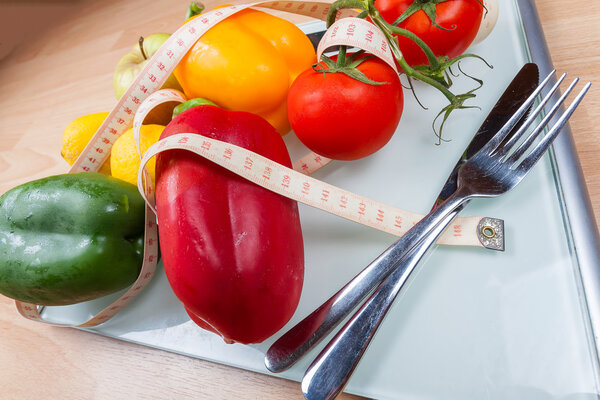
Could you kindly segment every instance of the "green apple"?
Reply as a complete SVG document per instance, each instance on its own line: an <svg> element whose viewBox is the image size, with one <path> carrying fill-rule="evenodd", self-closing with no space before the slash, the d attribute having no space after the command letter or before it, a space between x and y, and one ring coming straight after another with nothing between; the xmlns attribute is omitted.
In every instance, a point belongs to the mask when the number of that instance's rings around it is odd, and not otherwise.
<svg viewBox="0 0 600 400"><path fill-rule="evenodd" d="M116 97L120 99L151 58L160 47L171 35L167 33L156 33L148 36L146 38L140 37L138 44L135 45L130 52L124 55L119 61L116 67L113 77L113 84ZM175 89L184 91L172 73L162 87Z"/></svg>

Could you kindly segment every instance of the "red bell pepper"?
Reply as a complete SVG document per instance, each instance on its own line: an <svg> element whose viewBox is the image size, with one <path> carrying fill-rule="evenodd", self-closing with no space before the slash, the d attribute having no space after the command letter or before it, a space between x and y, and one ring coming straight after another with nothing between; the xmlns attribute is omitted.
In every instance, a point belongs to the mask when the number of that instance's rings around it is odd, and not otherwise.
<svg viewBox="0 0 600 400"><path fill-rule="evenodd" d="M292 317L300 297L304 274L303 241L296 202L258 186L193 153L183 150L170 150L158 154L156 166L156 201L162 258L170 285L192 319L201 327L219 334L228 342L259 343L276 332ZM291 162L282 138L270 124L260 117L250 113L229 111L210 105L201 105L185 111L172 120L164 130L160 138L180 133L195 133L231 143L255 152L291 168Z"/></svg>

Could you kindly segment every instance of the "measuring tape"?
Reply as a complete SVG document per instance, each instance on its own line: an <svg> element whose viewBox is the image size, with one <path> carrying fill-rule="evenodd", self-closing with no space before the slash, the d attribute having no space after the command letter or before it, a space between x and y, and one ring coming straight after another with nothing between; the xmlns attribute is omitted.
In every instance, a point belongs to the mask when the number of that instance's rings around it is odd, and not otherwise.
<svg viewBox="0 0 600 400"><path fill-rule="evenodd" d="M88 327L106 322L130 302L150 281L155 271L158 259L158 239L153 184L145 164L149 159L162 151L170 149L187 149L211 160L257 184L282 195L365 225L399 236L415 224L422 216L365 198L307 176L332 160L312 153L295 162L292 170L245 149L198 135L182 133L159 141L144 153L138 177L138 188L146 201L144 258L140 273L134 284L116 300L85 323L74 325L48 322L41 317L42 306L16 301L17 311L26 318L54 325ZM150 60L122 97L84 149L69 172L96 172L108 158L113 142L132 125L139 153L139 133L144 118L151 109L160 104L170 101L185 102L185 96L176 90L159 90L183 57L198 39L213 26L228 17L247 8L259 6L325 20L331 4L320 2L288 1L268 1L226 7L207 12L189 21L169 37ZM319 57L327 48L336 45L345 45L366 50L383 60L396 70L394 58L382 32L378 28L364 20L352 17L358 13L354 10L340 10L338 14L339 20L329 29L317 49ZM482 232L498 229L497 220L469 217L459 219L441 236L438 243L489 247Z"/></svg>
<svg viewBox="0 0 600 400"><path fill-rule="evenodd" d="M148 161L162 151L180 149L191 151L235 173L256 184L286 197L344 218L396 236L401 236L416 224L423 216L372 200L310 177L304 173L284 166L258 154L241 147L193 133L181 133L161 140L149 147L142 157L138 178L138 188L145 198L148 206L155 212L154 190L149 173L144 167ZM467 234L477 232L482 217L464 217L456 220L454 224L441 235L438 244L479 246L483 245L477 235ZM166 102L185 102L185 98L180 92L170 89L156 91L140 107L134 121L133 130L138 150L140 149L139 140L142 122L147 114L155 107Z"/></svg>
<svg viewBox="0 0 600 400"><path fill-rule="evenodd" d="M349 17L335 21L325 33L317 48L317 59L320 59L322 54L329 48L335 45L342 45L359 48L377 56L384 61L397 73L399 72L396 65L394 56L383 32L373 24L363 19L357 18Z"/></svg>

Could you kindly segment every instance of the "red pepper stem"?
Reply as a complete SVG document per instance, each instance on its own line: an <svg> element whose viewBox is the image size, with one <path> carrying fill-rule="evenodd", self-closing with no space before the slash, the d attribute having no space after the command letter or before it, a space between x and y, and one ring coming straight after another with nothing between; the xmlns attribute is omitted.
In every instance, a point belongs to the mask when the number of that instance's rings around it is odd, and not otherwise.
<svg viewBox="0 0 600 400"><path fill-rule="evenodd" d="M198 106L205 105L209 105L219 107L217 104L207 99L201 98L194 98L196 99L191 99L187 101L176 106L173 110L172 116L173 120L177 115L191 108Z"/></svg>

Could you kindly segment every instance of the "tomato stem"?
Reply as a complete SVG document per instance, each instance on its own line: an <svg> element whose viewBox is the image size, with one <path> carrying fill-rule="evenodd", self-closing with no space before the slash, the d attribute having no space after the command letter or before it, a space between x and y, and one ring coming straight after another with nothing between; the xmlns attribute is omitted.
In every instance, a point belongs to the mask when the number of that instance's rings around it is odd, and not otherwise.
<svg viewBox="0 0 600 400"><path fill-rule="evenodd" d="M379 85L388 84L391 82L378 82L369 78L361 71L357 67L365 61L373 57L372 55L362 57L364 51L362 50L347 56L347 46L340 46L338 53L338 57L336 62L324 55L321 56L321 61L327 68L320 64L313 65L313 70L317 72L326 73L342 73L354 79L366 84L373 85Z"/></svg>
<svg viewBox="0 0 600 400"><path fill-rule="evenodd" d="M444 124L452 111L459 109L474 108L463 104L469 99L475 97L475 91L481 87L483 82L460 71L465 75L478 82L479 86L465 93L456 95L449 90L452 80L448 72L452 66L467 57L474 57L484 61L488 67L493 68L482 58L472 54L465 54L450 60L446 57L437 57L424 41L412 32L394 25L402 21L402 16L393 24L388 23L381 15L374 4L374 0L336 0L330 8L327 19L327 27L331 26L335 21L338 11L345 8L359 9L364 11L358 16L364 18L368 16L372 23L380 29L386 38L395 59L406 75L411 87L413 78L432 86L438 90L448 99L449 103L438 114L433 122L434 131L438 139L438 145L442 142L442 132ZM396 35L405 37L413 41L420 47L427 57L429 64L412 67L405 60L400 49ZM329 69L320 68L322 72L344 72L356 79L358 79L348 72L350 64L346 59L346 47L341 45L337 64L323 55L323 60ZM433 25L438 26L435 22L436 15L435 5L448 0L416 0L412 3L413 8L420 6L432 20ZM442 119L439 130L435 129L436 120ZM419 10L415 9L412 13Z"/></svg>
<svg viewBox="0 0 600 400"><path fill-rule="evenodd" d="M408 38L415 42L424 52L428 60L431 67L436 70L440 68L440 65L437 58L429 46L420 38L412 32L405 29L394 26L386 22L377 9L373 7L369 12L369 16L374 23L380 28L394 49L396 59L397 58L403 58L396 39L393 35L397 34Z"/></svg>
<svg viewBox="0 0 600 400"><path fill-rule="evenodd" d="M454 25L450 28L445 28L439 25L436 20L437 16L436 5L445 2L449 0L414 0L412 4L391 24L396 26L420 10L422 10L428 16L430 20L432 25L437 28L443 30L452 30L456 28L456 25Z"/></svg>
<svg viewBox="0 0 600 400"><path fill-rule="evenodd" d="M327 20L327 27L331 26L335 21L338 11L344 9L358 9L364 11L371 9L370 4L374 0L336 0L331 6L328 11Z"/></svg>
<svg viewBox="0 0 600 400"><path fill-rule="evenodd" d="M398 60L397 60L399 64L402 68L408 77L412 77L430 85L434 87L440 91L449 101L452 105L457 102L457 98L446 86L442 84L437 80L430 77L409 66L407 62L403 58Z"/></svg>
<svg viewBox="0 0 600 400"><path fill-rule="evenodd" d="M447 88L447 85L431 77L416 70L409 65L404 58L399 48L397 40L393 35L396 31L389 28L396 28L385 22L377 10L374 11L371 16L372 21L380 28L386 37L395 58L408 77L413 77L438 89L450 102L452 104L456 103L457 99L455 95ZM422 40L412 33L398 27L397 30L408 32L411 35L405 35L408 37L414 36L413 40L422 42L424 46L429 52L425 51L429 60L431 57L431 64L432 69L440 69L440 65L437 58L429 48Z"/></svg>
<svg viewBox="0 0 600 400"><path fill-rule="evenodd" d="M338 52L337 67L342 68L344 65L345 67L346 59L346 53L347 47L345 46L340 46Z"/></svg>

